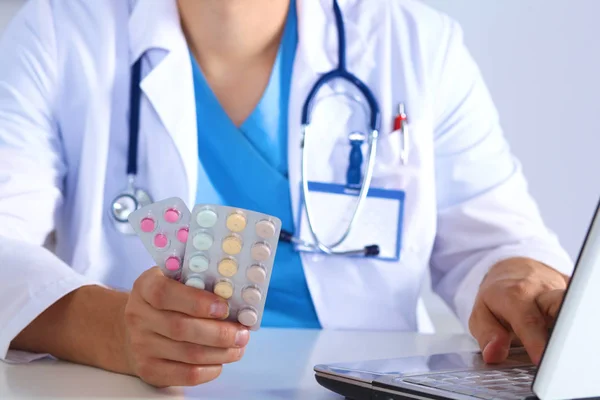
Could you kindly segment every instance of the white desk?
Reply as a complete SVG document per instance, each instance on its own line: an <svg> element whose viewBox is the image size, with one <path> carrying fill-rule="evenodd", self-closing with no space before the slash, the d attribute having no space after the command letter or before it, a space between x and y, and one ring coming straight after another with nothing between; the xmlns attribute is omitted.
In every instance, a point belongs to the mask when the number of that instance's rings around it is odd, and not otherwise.
<svg viewBox="0 0 600 400"><path fill-rule="evenodd" d="M403 333L279 330L263 329L253 334L243 359L235 364L226 365L221 376L213 382L191 388L173 388L157 390L145 384L138 379L64 362L45 360L25 365L12 365L0 362L0 399L63 398L153 399L157 398L174 399L243 399L247 400L296 399L342 399L318 385L314 377L313 368L314 364L388 358L440 352L477 350L476 343L466 336L426 335Z"/></svg>

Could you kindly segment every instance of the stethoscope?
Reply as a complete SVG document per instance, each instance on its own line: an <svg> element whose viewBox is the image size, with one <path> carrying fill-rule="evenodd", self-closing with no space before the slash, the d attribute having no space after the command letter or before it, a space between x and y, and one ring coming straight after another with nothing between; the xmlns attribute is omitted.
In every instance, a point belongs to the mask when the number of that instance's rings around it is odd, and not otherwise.
<svg viewBox="0 0 600 400"><path fill-rule="evenodd" d="M368 245L359 249L341 251L336 250L347 238L363 206L370 187L375 163L376 150L380 127L380 113L378 103L369 88L358 78L346 69L346 44L343 18L337 0L333 0L333 8L338 36L338 67L320 77L310 91L303 105L301 120L302 139L301 144L301 172L303 203L305 209L309 230L315 243L310 243L297 237L285 230L281 231L279 241L298 244L305 248L331 255L351 255L378 256L380 250L378 245ZM312 207L308 188L306 155L304 150L307 134L310 130L310 111L320 88L335 79L343 79L355 86L366 99L370 110L369 128L371 133L365 138L361 133L353 133L349 135L351 147L350 160L347 176L349 185L355 189L360 189L352 217L345 231L337 240L330 244L323 243L315 232L311 211ZM127 169L128 183L126 189L113 200L111 208L112 217L118 229L125 234L134 234L127 218L132 212L153 202L148 193L136 186L140 111L141 93L140 85L141 75L141 57L132 68L130 99L129 142ZM366 172L362 184L360 182L362 159L362 152L360 148L366 138L368 140L368 156Z"/></svg>
<svg viewBox="0 0 600 400"><path fill-rule="evenodd" d="M374 256L379 255L380 250L378 245L368 245L362 248L342 251L336 250L347 238L363 206L370 187L375 163L377 144L380 128L380 113L377 101L367 86L357 77L348 71L346 67L346 44L343 18L337 0L333 0L333 8L338 38L338 67L320 77L310 91L303 105L301 120L302 137L301 146L301 175L303 203L309 230L315 243L310 243L297 237L285 230L281 230L280 241L294 243L314 251L319 251L331 255L340 255L347 256L351 255ZM350 133L349 138L351 147L347 177L348 186L354 189L361 188L351 218L345 231L337 240L330 244L325 244L320 240L315 232L311 211L312 207L309 195L307 173L307 158L304 150L307 134L310 130L310 111L320 88L336 79L343 79L357 88L367 101L371 114L369 123L370 133L367 137L368 141L368 157L365 175L361 185L360 181L362 158L362 152L360 148L366 138L359 132Z"/></svg>
<svg viewBox="0 0 600 400"><path fill-rule="evenodd" d="M138 150L139 126L140 116L141 94L140 81L141 83L141 56L132 67L130 95L129 141L128 148L127 171L127 185L124 191L115 197L111 206L111 215L117 229L122 233L131 235L135 233L132 228L128 220L129 215L136 210L152 203L152 199L148 193L136 186Z"/></svg>

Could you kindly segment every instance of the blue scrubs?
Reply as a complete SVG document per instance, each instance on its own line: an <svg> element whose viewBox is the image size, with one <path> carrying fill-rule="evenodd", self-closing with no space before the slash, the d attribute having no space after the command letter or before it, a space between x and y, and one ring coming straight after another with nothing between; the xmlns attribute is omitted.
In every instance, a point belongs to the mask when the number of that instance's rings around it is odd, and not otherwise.
<svg viewBox="0 0 600 400"><path fill-rule="evenodd" d="M196 202L227 205L254 210L276 216L282 220L283 228L289 231L294 230L288 175L287 148L288 103L293 65L297 43L297 20L295 3L291 0L288 17L281 43L268 85L258 105L240 128L236 127L223 109L206 81L200 68L192 55L198 127L199 180ZM279 243L271 279L262 326L300 328L321 328L308 290L299 255L289 243Z"/></svg>

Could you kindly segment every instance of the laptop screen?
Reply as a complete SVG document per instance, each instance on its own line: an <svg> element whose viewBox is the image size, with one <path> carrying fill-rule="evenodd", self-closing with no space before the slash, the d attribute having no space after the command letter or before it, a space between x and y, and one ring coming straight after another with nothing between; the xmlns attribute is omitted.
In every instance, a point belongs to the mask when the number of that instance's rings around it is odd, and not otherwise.
<svg viewBox="0 0 600 400"><path fill-rule="evenodd" d="M600 201L591 222L566 291L564 299L558 310L556 321L540 363L534 382L534 392L541 398L584 398L598 396L600 392L600 382L597 378L597 373L600 369L600 346L597 338L600 333L600 320L597 316L600 302L600 225Z"/></svg>

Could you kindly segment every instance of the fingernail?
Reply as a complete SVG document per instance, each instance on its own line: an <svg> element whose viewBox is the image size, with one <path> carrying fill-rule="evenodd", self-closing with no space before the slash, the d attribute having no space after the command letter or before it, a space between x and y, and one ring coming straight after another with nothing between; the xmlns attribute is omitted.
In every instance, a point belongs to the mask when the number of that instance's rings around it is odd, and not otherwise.
<svg viewBox="0 0 600 400"><path fill-rule="evenodd" d="M235 345L239 347L243 347L244 346L248 343L249 337L249 331L247 330L241 330L236 333L235 341Z"/></svg>
<svg viewBox="0 0 600 400"><path fill-rule="evenodd" d="M228 306L227 307L225 313L222 315L220 319L224 320L228 318L229 316L230 310Z"/></svg>
<svg viewBox="0 0 600 400"><path fill-rule="evenodd" d="M210 315L213 317L219 318L225 316L228 312L228 307L227 303L220 301L215 301L211 306L210 311Z"/></svg>

